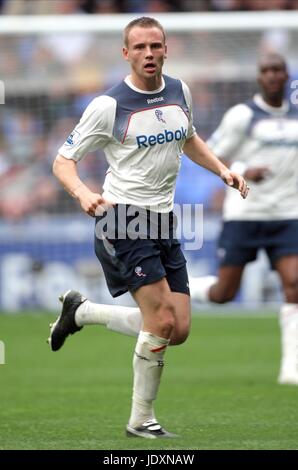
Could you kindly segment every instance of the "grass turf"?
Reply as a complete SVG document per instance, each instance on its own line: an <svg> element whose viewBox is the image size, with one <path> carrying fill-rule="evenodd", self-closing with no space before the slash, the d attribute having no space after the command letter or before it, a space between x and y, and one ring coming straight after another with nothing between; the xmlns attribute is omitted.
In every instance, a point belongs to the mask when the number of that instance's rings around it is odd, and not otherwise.
<svg viewBox="0 0 298 470"><path fill-rule="evenodd" d="M1 424L0 449L148 449L297 449L298 435L297 386L279 386L276 382L279 364L279 330L276 316L230 316L218 315L194 316L190 338L184 345L174 348L169 348L156 410L160 422L170 431L178 433L181 437L174 440L127 439L123 432L130 412L131 386L131 363L135 339L119 335L99 326L88 327L69 339L61 351L52 354L45 342L48 332L48 324L54 317L48 314L27 314L18 315L0 315L0 338L6 345L6 365L0 365L0 420Z"/></svg>

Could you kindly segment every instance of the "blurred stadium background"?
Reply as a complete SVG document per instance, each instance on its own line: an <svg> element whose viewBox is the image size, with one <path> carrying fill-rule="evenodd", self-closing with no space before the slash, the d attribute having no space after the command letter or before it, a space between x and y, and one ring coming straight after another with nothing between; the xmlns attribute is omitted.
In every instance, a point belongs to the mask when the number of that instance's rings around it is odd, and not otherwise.
<svg viewBox="0 0 298 470"><path fill-rule="evenodd" d="M195 124L200 135L206 139L215 128L225 110L233 104L248 99L255 90L256 60L261 53L277 49L289 59L292 80L298 77L298 11L298 1L276 0L176 0L169 1L49 0L2 0L0 20L0 71L1 89L5 93L0 110L0 309L13 312L25 309L53 310L58 307L57 294L70 287L79 289L94 300L107 303L111 301L101 274L100 267L93 253L93 220L84 215L76 203L65 193L52 176L51 166L58 149L72 130L86 106L92 99L126 75L127 67L121 56L121 30L130 19L146 12L159 18L167 31L169 51L165 73L182 78L189 84L193 94ZM177 186L176 203L204 203L204 244L200 250L186 252L190 274L201 275L216 272L216 240L220 225L223 186L217 178L183 158L181 173ZM235 302L254 307L266 302L272 304L281 300L279 283L274 273L269 271L265 257L261 255L257 262L247 268L240 294ZM106 166L103 156L97 153L87 156L79 168L80 174L90 186L99 190L105 174ZM124 301L130 303L129 296Z"/></svg>
<svg viewBox="0 0 298 470"><path fill-rule="evenodd" d="M127 67L121 56L121 29L133 17L147 13L160 19L168 33L169 54L164 72L184 79L193 91L195 124L201 136L207 138L216 127L227 107L250 97L255 90L256 60L262 52L278 50L288 58L292 81L298 78L298 0L284 0L0 0L0 312L21 312L20 315L0 315L0 386L1 416L0 449L152 449L151 443L126 439L122 432L129 412L131 389L131 356L135 340L98 328L84 328L79 338L70 338L59 354L52 354L45 342L48 325L58 307L57 295L66 288L77 288L95 301L111 303L97 260L93 253L93 222L62 189L52 175L51 166L58 149L72 130L89 101L126 75ZM157 408L162 423L182 437L176 441L154 443L154 448L164 451L168 449L297 449L297 388L280 386L276 382L280 354L276 303L281 301L279 283L262 256L247 268L241 291L229 316L221 305L213 316L213 310L194 316L190 338L182 348L170 348ZM223 186L217 178L183 159L176 195L176 203L204 203L204 244L200 250L186 252L191 273L198 275L216 271L216 240L220 225ZM99 190L107 167L101 154L87 156L79 167L81 176L94 188ZM119 303L130 302L129 298L120 297Z"/></svg>

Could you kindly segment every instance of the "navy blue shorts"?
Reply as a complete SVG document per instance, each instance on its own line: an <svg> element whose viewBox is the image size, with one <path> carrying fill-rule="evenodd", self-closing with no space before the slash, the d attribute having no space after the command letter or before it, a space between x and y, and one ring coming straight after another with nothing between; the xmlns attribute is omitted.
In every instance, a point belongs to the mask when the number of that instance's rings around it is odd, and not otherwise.
<svg viewBox="0 0 298 470"><path fill-rule="evenodd" d="M256 259L258 250L265 249L273 269L277 260L284 256L298 254L298 220L294 220L264 221L229 221L224 223L218 244L218 254L221 266L242 266Z"/></svg>
<svg viewBox="0 0 298 470"><path fill-rule="evenodd" d="M128 291L132 292L145 285L153 283L165 277L172 292L177 292L189 295L188 278L186 267L186 261L178 241L175 237L175 218L172 212L167 214L159 214L135 207L137 215L127 215L127 208L133 207L118 204L114 209L96 218L95 239L95 253L102 266L108 288L112 296L116 297ZM107 220L111 219L110 229L107 229ZM118 215L121 208L122 218ZM126 214L123 222L123 210ZM152 213L155 222L152 222Z"/></svg>

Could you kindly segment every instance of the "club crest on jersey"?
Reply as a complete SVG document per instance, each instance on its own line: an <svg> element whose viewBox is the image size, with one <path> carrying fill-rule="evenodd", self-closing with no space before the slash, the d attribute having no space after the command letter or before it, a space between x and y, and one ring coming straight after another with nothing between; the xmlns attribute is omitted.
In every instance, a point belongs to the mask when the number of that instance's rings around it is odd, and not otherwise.
<svg viewBox="0 0 298 470"><path fill-rule="evenodd" d="M142 268L141 266L137 266L135 269L135 274L139 277L146 277L146 275L147 274L143 273Z"/></svg>
<svg viewBox="0 0 298 470"><path fill-rule="evenodd" d="M74 146L77 142L80 136L80 133L78 131L74 130L72 132L67 139L65 144L70 146Z"/></svg>
<svg viewBox="0 0 298 470"><path fill-rule="evenodd" d="M166 123L165 119L163 117L163 113L160 109L156 109L155 112L155 114L159 122L161 122Z"/></svg>

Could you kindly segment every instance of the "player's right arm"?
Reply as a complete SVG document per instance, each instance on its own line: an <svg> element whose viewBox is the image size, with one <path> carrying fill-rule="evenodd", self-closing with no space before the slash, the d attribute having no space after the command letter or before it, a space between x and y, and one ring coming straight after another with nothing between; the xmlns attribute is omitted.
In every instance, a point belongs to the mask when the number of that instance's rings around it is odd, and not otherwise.
<svg viewBox="0 0 298 470"><path fill-rule="evenodd" d="M102 198L101 194L93 192L88 188L78 176L77 167L77 163L84 158L86 154L99 148L103 148L108 143L112 133L115 111L115 101L107 96L101 96L94 99L88 106L84 112L78 124L67 139L65 143L60 147L59 152L54 162L53 169L54 174L68 192L79 201L82 208L86 213L92 216L96 216L96 210L100 210L100 205L111 206Z"/></svg>
<svg viewBox="0 0 298 470"><path fill-rule="evenodd" d="M92 192L81 180L78 175L76 162L72 159L68 159L59 154L58 153L53 165L53 172L54 174L70 195L78 200L83 210L89 215L94 216L98 207L104 203L104 200L100 194Z"/></svg>
<svg viewBox="0 0 298 470"><path fill-rule="evenodd" d="M227 111L224 115L218 127L206 142L209 148L221 159L225 161L225 164L234 160L234 156L245 139L247 130L250 124L253 114L252 110L244 104L238 104Z"/></svg>
<svg viewBox="0 0 298 470"><path fill-rule="evenodd" d="M238 104L227 111L224 116L219 126L206 143L220 159L223 163L233 171L245 177L245 179L255 182L259 182L264 180L268 176L269 170L268 166L251 167L249 161L239 160L239 154L241 158L241 153L239 150L243 142L246 139L247 131L253 117L253 113L250 107L249 107L244 104ZM236 161L235 159L235 155L237 155Z"/></svg>

